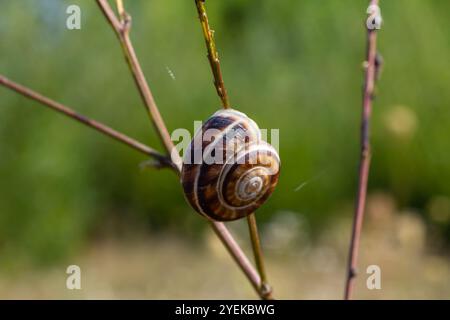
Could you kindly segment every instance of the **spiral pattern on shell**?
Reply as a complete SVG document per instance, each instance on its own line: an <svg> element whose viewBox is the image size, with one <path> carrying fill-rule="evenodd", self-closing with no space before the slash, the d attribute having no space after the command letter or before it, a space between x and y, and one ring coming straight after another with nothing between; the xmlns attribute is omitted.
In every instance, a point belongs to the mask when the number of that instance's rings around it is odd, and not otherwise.
<svg viewBox="0 0 450 320"><path fill-rule="evenodd" d="M257 124L243 113L230 109L218 111L204 123L202 127L195 135L184 155L181 178L185 196L188 201L195 210L206 217L218 221L229 221L239 219L253 212L264 203L273 191L278 181L280 165L280 159L275 149L269 144L261 140L261 133Z"/></svg>

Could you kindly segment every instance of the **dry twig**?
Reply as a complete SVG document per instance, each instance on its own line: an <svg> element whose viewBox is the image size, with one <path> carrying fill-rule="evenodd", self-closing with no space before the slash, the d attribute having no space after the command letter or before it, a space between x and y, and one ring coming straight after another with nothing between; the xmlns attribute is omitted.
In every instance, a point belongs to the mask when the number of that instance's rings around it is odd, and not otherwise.
<svg viewBox="0 0 450 320"><path fill-rule="evenodd" d="M377 57L377 29L367 29L367 53L365 67L365 78L363 96L363 103L361 125L361 146L360 157L359 176L357 196L355 209L349 253L345 293L344 299L351 299L356 275L357 263L361 232L365 208L368 181L371 156L369 130L370 121L372 109L372 104L377 71ZM370 0L370 5L378 5L379 0Z"/></svg>
<svg viewBox="0 0 450 320"><path fill-rule="evenodd" d="M217 93L221 100L224 109L230 108L230 105L226 89L225 88L221 70L220 65L219 56L215 45L214 38L214 31L210 28L205 6L204 4L205 0L195 0L197 10L201 24L203 33L205 40L208 54L207 56L210 64L214 79L214 83Z"/></svg>
<svg viewBox="0 0 450 320"><path fill-rule="evenodd" d="M0 85L10 89L28 98L38 102L77 121L121 142L153 158L157 161L156 166L161 168L164 167L168 167L177 170L176 166L170 159L170 158L147 146L103 124L78 113L77 112L62 104L48 98L32 90L12 81L4 76L0 75Z"/></svg>
<svg viewBox="0 0 450 320"><path fill-rule="evenodd" d="M162 118L151 91L146 80L133 46L129 36L129 32L131 27L131 18L124 10L122 5L121 18L123 22L119 21L109 4L106 0L97 0L97 2L105 16L115 32L122 46L125 57L142 99L152 122L168 154L170 155L173 148L174 147L167 129ZM181 165L181 160L178 158L172 160L179 166Z"/></svg>
<svg viewBox="0 0 450 320"><path fill-rule="evenodd" d="M201 24L204 37L208 53L208 57L213 75L215 87L218 95L221 100L223 109L230 109L229 100L223 79L218 54L213 35L214 31L210 27L205 5L205 0L195 0L197 10ZM255 262L261 279L261 281L257 289L261 298L264 299L273 299L271 286L268 284L263 255L256 220L255 213L251 213L247 218L249 229L250 238L254 255Z"/></svg>

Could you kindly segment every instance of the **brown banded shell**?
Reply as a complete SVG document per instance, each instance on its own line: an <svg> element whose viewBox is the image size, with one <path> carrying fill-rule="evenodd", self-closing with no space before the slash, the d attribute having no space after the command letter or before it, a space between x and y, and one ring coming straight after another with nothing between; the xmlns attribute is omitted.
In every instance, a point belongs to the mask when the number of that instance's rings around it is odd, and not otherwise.
<svg viewBox="0 0 450 320"><path fill-rule="evenodd" d="M219 221L229 221L239 219L246 216L254 211L263 204L273 191L278 181L280 165L280 159L275 149L269 144L261 140L261 134L257 124L243 113L230 109L218 111L204 123L201 129L195 135L184 155L181 177L182 184L186 199L196 211L208 218Z"/></svg>

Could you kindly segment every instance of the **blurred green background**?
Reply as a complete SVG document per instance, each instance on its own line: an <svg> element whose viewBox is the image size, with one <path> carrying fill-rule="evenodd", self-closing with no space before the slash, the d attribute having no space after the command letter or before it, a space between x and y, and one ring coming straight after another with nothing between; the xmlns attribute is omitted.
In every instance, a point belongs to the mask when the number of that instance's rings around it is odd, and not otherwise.
<svg viewBox="0 0 450 320"><path fill-rule="evenodd" d="M249 115L263 128L279 128L282 169L279 186L268 202L257 213L264 233L280 217L293 216L307 226L309 236L313 239L328 231L328 226L339 220L350 221L357 180L361 95L366 38L364 26L367 1L342 1L286 0L282 1L229 0L207 2L207 8L219 51L225 82L233 106ZM146 159L140 154L5 89L0 87L0 269L12 271L20 265L51 265L83 252L89 243L107 235L120 240L135 232L156 235L170 233L197 243L204 233L206 222L185 203L177 177L170 171L140 170L138 165ZM413 212L427 231L426 244L443 250L450 239L450 40L450 1L395 0L381 1L384 23L379 35L379 49L385 61L374 104L372 130L373 157L368 194L384 194L395 204L396 210ZM0 0L0 73L161 150L162 146L149 122L115 36L94 1L28 0ZM136 1L124 1L133 18L132 39L157 103L169 129L186 128L193 132L193 120L203 120L219 109L220 103L215 94L205 48L193 1ZM82 30L66 30L66 10L70 3L80 5L82 12Z"/></svg>

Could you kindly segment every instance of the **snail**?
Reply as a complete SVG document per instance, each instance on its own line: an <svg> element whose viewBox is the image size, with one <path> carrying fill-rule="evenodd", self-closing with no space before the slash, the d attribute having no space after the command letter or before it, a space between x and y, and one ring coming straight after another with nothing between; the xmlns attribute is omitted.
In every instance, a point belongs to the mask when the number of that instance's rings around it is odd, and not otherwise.
<svg viewBox="0 0 450 320"><path fill-rule="evenodd" d="M217 221L230 221L242 218L253 212L263 204L272 193L278 181L280 166L280 159L276 150L269 144L261 139L261 133L257 124L244 113L231 109L225 109L217 112L208 119L196 133L184 155L181 176L181 181L185 197L192 207L198 212L207 218Z"/></svg>

